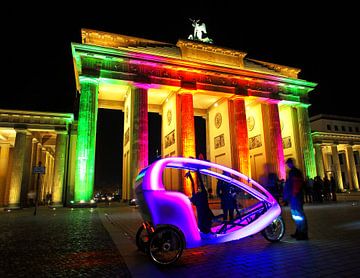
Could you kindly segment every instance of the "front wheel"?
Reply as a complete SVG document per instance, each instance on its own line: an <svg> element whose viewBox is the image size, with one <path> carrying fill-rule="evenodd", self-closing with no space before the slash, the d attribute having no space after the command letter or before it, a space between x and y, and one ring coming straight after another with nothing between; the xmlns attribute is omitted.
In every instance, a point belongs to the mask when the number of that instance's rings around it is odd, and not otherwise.
<svg viewBox="0 0 360 278"><path fill-rule="evenodd" d="M171 227L162 227L155 230L150 239L149 246L149 252L151 257L156 263L164 265L168 265L173 263L177 261L180 257L183 251L185 244L179 231Z"/></svg>
<svg viewBox="0 0 360 278"><path fill-rule="evenodd" d="M281 216L279 216L275 219L274 219L272 223L262 231L261 230L261 234L265 237L264 238L271 242L276 242L280 241L283 236L285 232L285 225L284 221Z"/></svg>

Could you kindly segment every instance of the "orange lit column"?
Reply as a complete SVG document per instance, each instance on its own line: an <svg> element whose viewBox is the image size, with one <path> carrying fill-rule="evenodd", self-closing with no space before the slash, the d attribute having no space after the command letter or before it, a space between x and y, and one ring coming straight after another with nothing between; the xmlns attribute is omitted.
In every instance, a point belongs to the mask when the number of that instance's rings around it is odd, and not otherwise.
<svg viewBox="0 0 360 278"><path fill-rule="evenodd" d="M180 132L181 152L180 154L184 157L196 157L195 140L194 118L193 97L192 93L184 93L179 95L179 104L180 108L178 112L180 112ZM188 196L192 195L191 194L191 184L188 179L184 179L183 188L184 193Z"/></svg>
<svg viewBox="0 0 360 278"><path fill-rule="evenodd" d="M229 101L229 126L231 139L232 153L232 167L237 170L248 176L249 176L249 156L248 137L248 133L246 117L245 102L243 99L238 98Z"/></svg>
<svg viewBox="0 0 360 278"><path fill-rule="evenodd" d="M335 178L338 186L341 191L345 190L344 189L344 187L342 177L341 168L338 151L337 147L338 146L334 144L332 145L331 146L332 158L333 162L333 166L335 174ZM323 178L322 176L321 178Z"/></svg>
<svg viewBox="0 0 360 278"><path fill-rule="evenodd" d="M280 179L286 179L286 172L284 160L284 155L282 141L281 128L280 123L279 112L277 103L269 103L267 104L262 104L262 112L264 127L264 137L266 142L266 146L267 162L271 164L273 168L272 171L276 172Z"/></svg>
<svg viewBox="0 0 360 278"><path fill-rule="evenodd" d="M1 143L0 146L0 207L2 207L3 206L5 202L6 182L8 171L9 160L10 148L10 143Z"/></svg>
<svg viewBox="0 0 360 278"><path fill-rule="evenodd" d="M131 181L129 193L130 194L129 198L131 199L134 198L134 186L136 177L141 170L148 165L148 92L147 87L138 86L132 89L131 96L131 101L132 105L131 110L131 118L132 124L130 127L130 144L131 142L130 150L131 156L130 160L131 166L131 172L130 179Z"/></svg>

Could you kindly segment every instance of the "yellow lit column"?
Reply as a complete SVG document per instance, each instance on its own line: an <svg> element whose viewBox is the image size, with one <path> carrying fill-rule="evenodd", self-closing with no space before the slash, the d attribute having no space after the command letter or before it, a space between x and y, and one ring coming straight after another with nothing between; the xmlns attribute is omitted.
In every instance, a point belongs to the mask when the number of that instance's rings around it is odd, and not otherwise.
<svg viewBox="0 0 360 278"><path fill-rule="evenodd" d="M65 160L66 152L67 138L68 136L66 131L62 131L64 132L57 132L56 141L55 155L54 168L54 173L52 193L52 197L53 205L61 205L62 203L63 195L62 197L64 183L65 167Z"/></svg>
<svg viewBox="0 0 360 278"><path fill-rule="evenodd" d="M301 147L302 145L302 150L305 169L304 175L312 178L316 176L316 168L315 157L312 138L311 135L311 131L307 107L303 106L299 106L297 109L298 113L299 132Z"/></svg>
<svg viewBox="0 0 360 278"><path fill-rule="evenodd" d="M282 142L281 129L278 106L277 103L268 103L266 104L262 104L262 113L264 129L264 135L266 146L267 162L272 165L272 170L277 174L280 179L286 179L286 172L284 160L284 154Z"/></svg>
<svg viewBox="0 0 360 278"><path fill-rule="evenodd" d="M335 145L331 145L332 157L333 161L333 165L335 174L335 178L337 183L340 190L343 191L344 189L341 172L341 168L338 153L337 146Z"/></svg>
<svg viewBox="0 0 360 278"><path fill-rule="evenodd" d="M38 140L34 138L32 140L31 157L30 172L30 176L29 191L34 191L35 187L35 183L36 179L35 177L36 175L32 173L32 170L34 166L37 166L37 150Z"/></svg>
<svg viewBox="0 0 360 278"><path fill-rule="evenodd" d="M239 171L248 176L249 176L250 172L249 167L249 157L248 134L246 116L245 103L244 99L237 98L229 101L229 126L231 138L233 168Z"/></svg>
<svg viewBox="0 0 360 278"><path fill-rule="evenodd" d="M3 143L1 144L0 145L0 207L3 207L5 203L6 182L8 170L9 158L10 143Z"/></svg>
<svg viewBox="0 0 360 278"><path fill-rule="evenodd" d="M31 144L31 137L26 129L16 129L16 133L15 146L13 157L13 162L11 172L10 184L9 193L9 202L8 204L10 208L18 208L22 206L22 199L25 193L25 197L27 193L21 192L25 190L24 185L25 185L26 173L29 169L26 167L27 153Z"/></svg>
<svg viewBox="0 0 360 278"><path fill-rule="evenodd" d="M181 135L180 133L181 155L184 157L196 157L195 140L194 114L193 101L193 95L190 93L183 93L179 95L179 104L177 113L180 113L178 119L180 119L180 127ZM188 179L184 179L183 188L184 193L188 196L190 196L192 191L190 182Z"/></svg>
<svg viewBox="0 0 360 278"><path fill-rule="evenodd" d="M354 157L352 146L348 145L347 145L345 149L346 157L346 164L347 170L349 174L350 189L358 191L359 189L359 184L358 179L356 166L355 162Z"/></svg>
<svg viewBox="0 0 360 278"><path fill-rule="evenodd" d="M315 150L316 167L317 171L317 175L323 178L325 174L324 169L324 163L323 159L322 148L320 144L314 144Z"/></svg>
<svg viewBox="0 0 360 278"><path fill-rule="evenodd" d="M38 199L40 203L45 197L46 185L46 174L48 170L46 167L46 163L47 151L45 147L42 147L41 150L41 160L40 160L42 164L41 164L44 168L45 166L45 173L40 175L40 182L39 187L40 187L38 192L39 194Z"/></svg>
<svg viewBox="0 0 360 278"><path fill-rule="evenodd" d="M122 199L133 199L135 195L134 188L136 176L138 175L140 171L148 165L148 91L145 85L138 84L132 88L126 98L125 103L124 132L124 154L126 153L123 165L123 186L122 190L123 194Z"/></svg>

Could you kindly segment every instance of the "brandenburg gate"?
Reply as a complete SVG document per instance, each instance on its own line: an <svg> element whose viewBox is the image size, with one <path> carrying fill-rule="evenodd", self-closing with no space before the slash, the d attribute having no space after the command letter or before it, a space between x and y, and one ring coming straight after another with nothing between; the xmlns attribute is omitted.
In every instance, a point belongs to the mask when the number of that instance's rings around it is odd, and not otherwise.
<svg viewBox="0 0 360 278"><path fill-rule="evenodd" d="M133 189L136 176L142 168L148 166L148 143L151 136L148 132L148 111L162 114L162 146L161 153L162 157L171 156L195 157L195 137L194 116L202 116L206 121L206 157L211 161L231 167L257 180L266 174L267 164L281 178L285 178L286 171L284 161L288 157L293 157L306 176L312 177L316 176L315 158L308 115L308 93L315 88L316 84L298 78L299 69L248 58L247 53L198 41L181 39L174 45L162 42L86 29L82 29L82 43L72 43L72 49L77 86L80 96L78 124L74 170L70 171L74 176L74 202L88 202L93 198L97 115L99 108L124 110L124 125L122 199L130 199L134 196ZM169 172L165 178L170 180L174 190L181 190L190 195L189 187L179 180L180 176Z"/></svg>

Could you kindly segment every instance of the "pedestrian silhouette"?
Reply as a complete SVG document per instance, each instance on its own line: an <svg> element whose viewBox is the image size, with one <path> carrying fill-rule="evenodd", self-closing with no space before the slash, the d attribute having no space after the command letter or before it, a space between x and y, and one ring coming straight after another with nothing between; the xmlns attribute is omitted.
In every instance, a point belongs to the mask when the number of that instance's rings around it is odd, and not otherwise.
<svg viewBox="0 0 360 278"><path fill-rule="evenodd" d="M211 232L212 218L213 220L214 216L209 206L208 199L208 193L204 185L199 171L195 172L200 185L200 190L197 192L195 192L195 183L190 171L185 174L185 177L190 179L192 187L192 196L190 200L195 206L197 211L198 225L199 228L202 233L207 234Z"/></svg>
<svg viewBox="0 0 360 278"><path fill-rule="evenodd" d="M236 196L236 192L234 187L226 181L219 179L217 183L217 194L220 198L221 202L221 207L223 211L224 217L223 215L223 220L225 221L234 219L234 210L237 209ZM222 174L226 176L230 176L230 174L225 171L224 170Z"/></svg>
<svg viewBox="0 0 360 278"><path fill-rule="evenodd" d="M307 221L305 213L303 209L303 192L305 184L304 178L302 173L297 167L296 169L294 161L291 157L286 160L286 164L289 169L285 185L284 192L284 199L289 202L290 206L291 214L296 226L296 230L294 234L290 236L297 239L296 240L308 240L308 228Z"/></svg>

